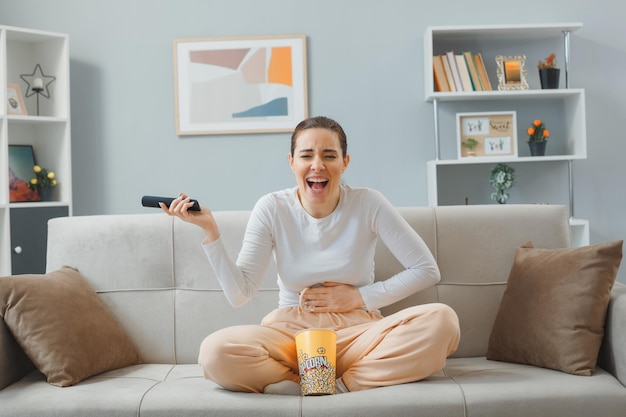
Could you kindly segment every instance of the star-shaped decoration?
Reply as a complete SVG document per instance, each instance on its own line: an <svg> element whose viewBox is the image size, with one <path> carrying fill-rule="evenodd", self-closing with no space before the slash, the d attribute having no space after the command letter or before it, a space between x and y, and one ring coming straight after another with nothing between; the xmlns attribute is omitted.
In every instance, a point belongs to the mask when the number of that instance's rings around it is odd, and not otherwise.
<svg viewBox="0 0 626 417"><path fill-rule="evenodd" d="M40 65L37 64L32 74L23 74L19 76L27 83L28 87L26 92L25 97L29 97L36 93L40 94L49 99L50 97L50 93L47 87L56 80L56 77L52 76L45 75L42 70Z"/></svg>

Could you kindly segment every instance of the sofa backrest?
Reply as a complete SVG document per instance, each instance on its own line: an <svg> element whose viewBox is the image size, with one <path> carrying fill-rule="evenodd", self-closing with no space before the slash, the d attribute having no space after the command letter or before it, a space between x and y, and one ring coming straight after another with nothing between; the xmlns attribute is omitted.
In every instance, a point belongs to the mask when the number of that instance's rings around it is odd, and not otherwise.
<svg viewBox="0 0 626 417"><path fill-rule="evenodd" d="M235 310L227 302L200 245L203 235L199 228L163 214L80 216L53 219L49 222L47 268L49 272L67 264L78 268L115 315L135 343L144 361L150 363L196 363L199 346L205 336L220 328L233 325L259 323L262 317L276 307L278 298L275 267L271 267L258 294L245 306ZM383 310L385 315L409 305L431 302L443 302L454 308L460 318L462 337L456 357L484 356L490 332L508 276L516 248L530 239L537 248L569 247L570 243L567 209L561 206L535 205L416 207L397 209L423 238L437 259L442 275L442 281L434 287L413 295ZM229 253L235 259L239 250L249 214L245 211L233 212L214 212ZM384 279L399 271L402 267L381 243L376 252L376 278Z"/></svg>

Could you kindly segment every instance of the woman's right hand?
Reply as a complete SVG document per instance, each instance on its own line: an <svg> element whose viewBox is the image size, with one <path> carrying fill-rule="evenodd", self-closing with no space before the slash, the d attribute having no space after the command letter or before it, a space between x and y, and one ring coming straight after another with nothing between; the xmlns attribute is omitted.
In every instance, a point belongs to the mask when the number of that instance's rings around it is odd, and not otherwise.
<svg viewBox="0 0 626 417"><path fill-rule="evenodd" d="M211 211L203 205L200 205L200 211L188 211L194 204L190 202L190 198L185 194L181 193L177 199L173 200L169 207L169 209L163 202L159 203L160 206L165 213L171 216L175 216L184 221L194 224L203 229L206 238L203 243L209 243L215 241L219 236L219 231Z"/></svg>

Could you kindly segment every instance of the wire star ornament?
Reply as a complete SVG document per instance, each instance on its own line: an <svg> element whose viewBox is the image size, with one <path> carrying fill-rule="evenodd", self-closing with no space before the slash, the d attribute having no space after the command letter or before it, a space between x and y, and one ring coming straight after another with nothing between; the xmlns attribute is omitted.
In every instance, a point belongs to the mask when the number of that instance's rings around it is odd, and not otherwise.
<svg viewBox="0 0 626 417"><path fill-rule="evenodd" d="M41 66L37 64L32 74L21 74L20 77L27 83L28 87L26 92L25 97L29 97L35 94L40 94L46 98L50 99L49 85L53 83L56 79L56 77L47 75L44 74ZM38 78L42 80L42 87L33 87L34 81Z"/></svg>

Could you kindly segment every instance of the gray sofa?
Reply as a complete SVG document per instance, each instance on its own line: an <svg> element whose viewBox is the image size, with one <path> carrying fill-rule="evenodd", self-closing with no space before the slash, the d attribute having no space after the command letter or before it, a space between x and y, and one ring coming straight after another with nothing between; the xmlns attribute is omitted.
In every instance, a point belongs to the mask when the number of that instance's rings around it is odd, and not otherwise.
<svg viewBox="0 0 626 417"><path fill-rule="evenodd" d="M66 388L53 387L31 364L4 325L0 323L0 417L45 416L144 416L382 416L526 416L609 417L626 416L626 286L618 284L613 288L599 364L592 376L580 376L533 366L487 360L485 356L492 326L504 291L516 248L529 239L540 248L568 247L571 241L566 208L542 205L498 205L424 208L398 208L403 216L420 233L436 257L442 274L441 283L387 308L385 314L416 303L443 302L453 307L459 315L462 334L460 346L442 371L424 381L364 391L320 397L278 396L230 392L203 378L196 361L200 343L207 334L221 327L245 323L256 323L278 303L274 272L270 270L262 289L248 305L236 310L228 305L200 247L201 230L178 220L156 213L59 218L50 221L47 265L49 272L67 264L78 268L116 317L138 349L144 364L108 371ZM237 254L249 212L218 212L214 213L229 250ZM386 278L401 268L385 247L379 247L376 256L376 277Z"/></svg>

